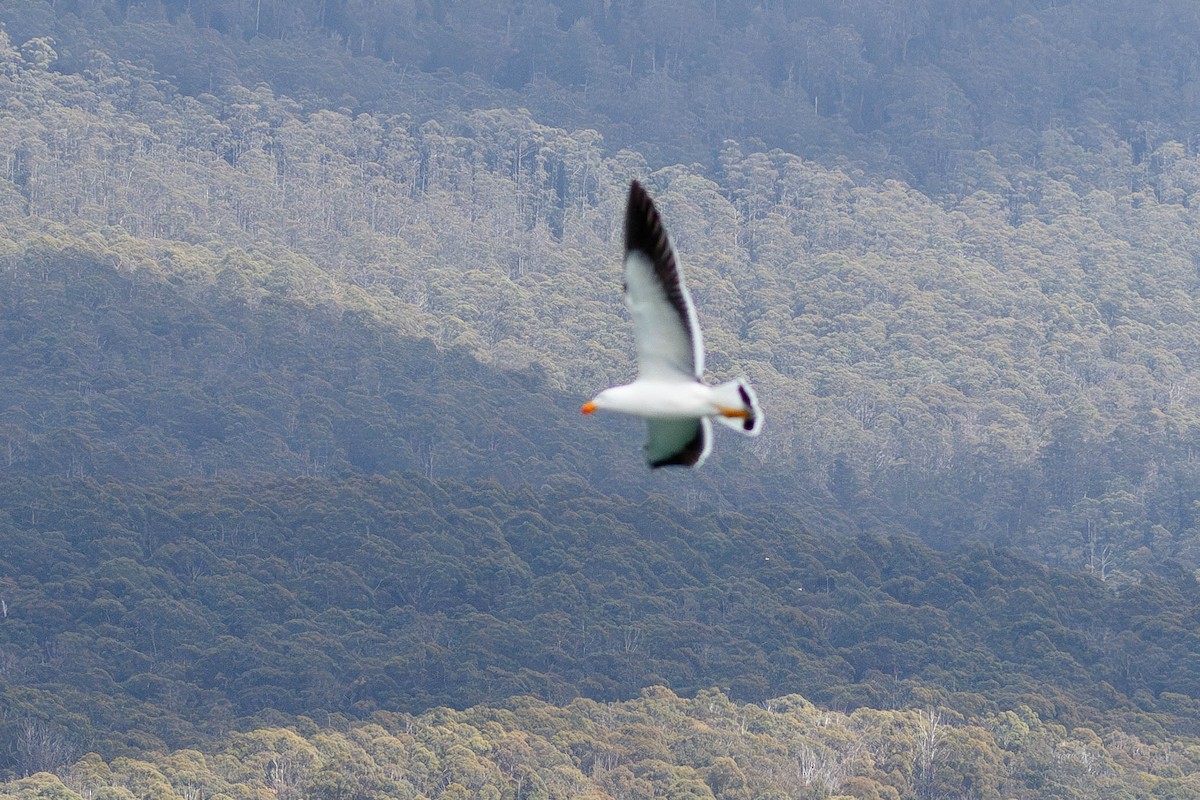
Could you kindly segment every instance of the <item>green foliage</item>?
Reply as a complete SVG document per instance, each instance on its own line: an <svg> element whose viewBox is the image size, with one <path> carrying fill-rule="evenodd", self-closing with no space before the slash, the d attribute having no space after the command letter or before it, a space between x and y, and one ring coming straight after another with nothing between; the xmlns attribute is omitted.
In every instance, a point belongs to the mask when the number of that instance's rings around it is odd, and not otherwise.
<svg viewBox="0 0 1200 800"><path fill-rule="evenodd" d="M0 768L20 779L3 790L17 797L683 797L1192 796L1200 680L1196 631L1198 350L1194 17L1183 2L946 8L923 3L523 3L203 2L89 3L0 1L0 542ZM622 193L632 176L648 180L667 217L704 320L712 378L749 374L761 392L771 427L754 443L724 442L701 474L646 476L637 460L635 425L577 419L578 398L629 375L630 337L616 287ZM614 702L661 683L696 700L653 691L631 705Z"/></svg>
<svg viewBox="0 0 1200 800"><path fill-rule="evenodd" d="M747 373L762 390L772 422L769 437L716 451L727 473L711 484L734 502L791 494L799 483L810 507L846 507L866 526L905 527L940 545L968 536L1018 547L1060 566L1127 581L1174 558L1197 567L1194 450L1198 429L1193 343L1200 334L1194 271L1193 158L1179 141L1162 141L1145 160L1108 130L1054 126L1030 144L947 143L946 117L966 114L946 75L965 81L973 72L916 68L894 54L946 52L953 39L918 14L908 37L881 36L870 18L774 21L822 49L855 40L868 52L868 83L887 73L912 77L912 97L945 97L953 113L893 100L893 138L938 152L966 184L929 196L861 161L831 165L724 139L712 170L672 166L649 177L684 256L705 324L714 379ZM650 172L646 159L589 128L558 128L508 108L451 109L431 120L409 103L406 114L299 102L231 68L201 92L159 62L160 74L118 60L152 45L173 54L229 48L231 64L247 57L244 43L178 24L182 10L156 6L96 19L91 33L49 12L16 18L27 49L7 45L6 89L15 101L4 115L6 257L36 276L37 247L111 252L126 282L52 288L112 317L75 342L15 329L10 347L63 347L86 354L139 346L169 365L222 332L209 303L238 298L253 315L289 312L277 299L368 315L390 329L514 369L534 368L530 381L577 394L628 377L629 329L616 293L614 228L627 179ZM236 360L237 340L225 339L225 358L194 366L196 385L150 395L144 386L113 387L189 411L175 432L191 449L169 474L248 468L225 460L235 444L259 443L256 471L317 471L341 457L360 472L388 472L398 460L381 444L399 433L371 384L386 378L365 355L337 405L297 410L296 387L255 386L254 370L300 355L294 342L268 357ZM62 428L37 444L57 449L55 471L138 468L129 444L99 445L109 424ZM132 320L121 306L140 303L138 277L158 272L191 285L188 327L180 317ZM255 395L292 428L286 448L222 397L196 393L230 369L247 374L235 390ZM18 419L0 426L3 460L22 464L34 445L30 425ZM506 448L515 419L460 431L483 451ZM1001 21L1032 46L1062 21L1048 11L1038 30L1029 16ZM404 447L436 472L440 439L432 433L405 437ZM193 11L202 25L248 30L240 11ZM666 79L698 56L657 43ZM762 12L732 12L691 32L711 37ZM289 25L339 27L365 7L318 20L300 13ZM853 70L814 92L831 102L849 91ZM259 44L284 33L274 16L258 17ZM80 378L90 367L61 357L59 382ZM275 46L261 58L304 58L306 45ZM48 68L39 54L51 32L60 57ZM450 22L413 19L408 35ZM320 70L280 69L322 83ZM19 300L9 300L6 309L21 326ZM559 473L585 469L559 459Z"/></svg>
<svg viewBox="0 0 1200 800"><path fill-rule="evenodd" d="M963 196L992 184L997 167L1015 171L1053 153L1052 175L1115 187L1150 177L1157 190L1175 198L1196 185L1196 173L1183 158L1195 121L1197 30L1188 0L1159 0L1151 10L1100 1L1073 6L1029 3L961 7L929 2L780 4L665 0L621 4L526 0L501 6L465 0L433 4L345 2L97 2L86 4L8 0L0 6L2 19L31 62L71 71L98 68L98 50L116 60L147 64L189 96L264 83L310 107L430 117L447 108L529 107L539 119L560 127L598 129L613 146L646 153L654 164L713 163L726 140L753 141L833 163L848 156L876 171L914 181L926 189Z"/></svg>
<svg viewBox="0 0 1200 800"><path fill-rule="evenodd" d="M332 296L328 284L273 283L289 262L245 254L259 283L229 281L220 259L205 249L75 240L67 234L25 245L3 275L6 421L15 452L2 484L0 599L3 605L5 768L22 773L58 768L90 749L135 757L147 747L196 745L250 724L278 726L304 715L339 714L361 719L378 710L458 707L520 695L614 701L661 682L688 694L716 685L753 702L796 690L838 709L940 705L977 719L1027 704L1047 720L1177 735L1194 732L1197 690L1196 581L1183 569L1119 582L1046 569L1010 552L979 547L941 554L900 533L833 536L838 520L818 530L806 509L746 502L735 512L719 506L745 489L737 481L681 504L669 495L674 478L649 486L624 467L626 446L601 429L581 427L572 400L558 396L533 372L498 371L455 349L396 334L383 311ZM316 767L314 758L292 754L287 761L332 797L354 792L358 777ZM633 727L619 746L666 764L669 752ZM238 745L246 768L284 758L267 739ZM668 783L677 794L696 794L710 776L699 772ZM1009 722L1004 747L1025 741L1019 725ZM1117 520L1129 504L1114 503L1096 513ZM736 776L726 765L721 784L738 795Z"/></svg>
<svg viewBox="0 0 1200 800"><path fill-rule="evenodd" d="M1152 742L1122 734L1101 738L1093 730L1048 724L1030 714L1020 748L1005 748L989 733L1016 715L1011 711L983 719L984 727L964 724L946 711L858 711L851 715L819 710L795 694L761 706L736 704L717 690L704 690L689 700L657 687L632 700L604 705L580 699L562 707L527 698L459 711L439 709L415 717L379 711L372 720L337 729L312 726L304 734L274 727L223 737L204 751L186 750L116 759L109 764L91 753L57 777L43 773L0 786L2 798L153 797L480 798L539 798L676 797L680 798L845 797L867 800L925 797L999 798L1006 797L1186 797L1200 789L1200 764L1192 738Z"/></svg>

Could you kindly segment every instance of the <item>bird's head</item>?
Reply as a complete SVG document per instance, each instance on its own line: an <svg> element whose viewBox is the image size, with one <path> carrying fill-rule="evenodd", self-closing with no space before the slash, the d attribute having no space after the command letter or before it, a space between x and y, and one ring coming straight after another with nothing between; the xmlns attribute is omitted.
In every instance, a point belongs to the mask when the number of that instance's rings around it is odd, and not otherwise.
<svg viewBox="0 0 1200 800"><path fill-rule="evenodd" d="M581 413L590 415L598 411L609 407L609 389L601 392L592 399L582 405L581 409Z"/></svg>

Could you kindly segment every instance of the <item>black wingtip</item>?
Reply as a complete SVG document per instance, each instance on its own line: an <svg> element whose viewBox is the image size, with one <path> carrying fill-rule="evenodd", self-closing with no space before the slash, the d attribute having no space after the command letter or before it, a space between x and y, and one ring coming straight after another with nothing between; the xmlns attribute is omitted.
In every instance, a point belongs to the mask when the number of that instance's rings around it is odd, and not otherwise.
<svg viewBox="0 0 1200 800"><path fill-rule="evenodd" d="M672 458L656 461L652 461L648 462L650 469L655 470L666 467L683 467L688 468L695 467L698 462L699 458L689 459L691 458L672 457Z"/></svg>
<svg viewBox="0 0 1200 800"><path fill-rule="evenodd" d="M630 187L625 224L625 246L627 252L636 250L646 253L652 260L657 261L669 255L669 246L663 224L651 198L639 181L633 180Z"/></svg>
<svg viewBox="0 0 1200 800"><path fill-rule="evenodd" d="M748 433L754 432L758 425L760 417L757 412L757 404L748 389L744 384L739 383L737 388L741 399L745 408L749 410L750 414L743 421L743 430Z"/></svg>
<svg viewBox="0 0 1200 800"><path fill-rule="evenodd" d="M632 180L630 188L625 225L625 253L639 252L649 260L668 300L679 315L685 328L690 332L694 325L694 314L690 309L690 303L682 286L682 280L671 243L660 215L646 190L637 180Z"/></svg>
<svg viewBox="0 0 1200 800"><path fill-rule="evenodd" d="M703 461L708 447L708 438L710 434L705 424L697 425L697 434L682 449L677 452L658 460L646 460L651 470L669 466L694 467Z"/></svg>

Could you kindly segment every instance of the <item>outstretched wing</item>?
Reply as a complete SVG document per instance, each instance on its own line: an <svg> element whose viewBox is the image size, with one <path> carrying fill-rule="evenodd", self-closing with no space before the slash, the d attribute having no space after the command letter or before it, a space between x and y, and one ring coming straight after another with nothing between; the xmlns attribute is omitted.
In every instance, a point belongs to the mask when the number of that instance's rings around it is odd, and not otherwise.
<svg viewBox="0 0 1200 800"><path fill-rule="evenodd" d="M647 439L644 447L650 467L655 468L674 465L692 467L698 467L704 462L711 448L711 426L708 418L662 419L649 418L647 422Z"/></svg>
<svg viewBox="0 0 1200 800"><path fill-rule="evenodd" d="M703 371L703 347L695 310L683 282L675 253L656 208L643 187L635 180L630 189L625 228L625 299L633 320L640 377L676 379L685 378L699 379Z"/></svg>

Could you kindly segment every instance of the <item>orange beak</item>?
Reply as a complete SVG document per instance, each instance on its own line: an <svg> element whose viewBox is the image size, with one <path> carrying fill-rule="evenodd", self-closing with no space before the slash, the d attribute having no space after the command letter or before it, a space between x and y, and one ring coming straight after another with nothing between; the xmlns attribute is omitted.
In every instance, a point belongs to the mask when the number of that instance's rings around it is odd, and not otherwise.
<svg viewBox="0 0 1200 800"><path fill-rule="evenodd" d="M581 409L581 413L589 415L593 413L597 410L597 406L593 401L588 401L582 405Z"/></svg>
<svg viewBox="0 0 1200 800"><path fill-rule="evenodd" d="M718 406L719 413L724 417L728 418L745 419L749 418L750 414L748 410L740 408L730 408Z"/></svg>

